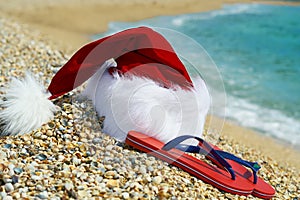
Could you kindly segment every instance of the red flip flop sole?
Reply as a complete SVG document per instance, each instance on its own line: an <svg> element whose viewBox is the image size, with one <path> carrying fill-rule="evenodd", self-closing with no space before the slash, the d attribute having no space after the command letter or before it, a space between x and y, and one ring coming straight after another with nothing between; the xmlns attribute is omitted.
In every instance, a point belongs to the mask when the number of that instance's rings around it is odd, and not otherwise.
<svg viewBox="0 0 300 200"><path fill-rule="evenodd" d="M128 134L125 142L131 146L137 149L150 154L173 165L178 167L191 174L203 181L212 185L219 189L233 194L244 195L248 195L252 193L254 186L251 182L238 174L236 175L236 179L234 180L231 179L231 175L226 171L202 161L181 151L176 149L172 149L168 151L161 150L165 144L155 139L138 132L130 131Z"/></svg>
<svg viewBox="0 0 300 200"><path fill-rule="evenodd" d="M273 197L275 194L276 193L273 187L269 184L259 177L257 177L257 183L252 185L254 185L254 188L252 194L253 196L265 199L269 199ZM253 183L253 176L252 172L247 169L247 168L236 162L231 160L227 159L227 162L231 165L234 172L245 178L249 180L249 182ZM214 149L215 150L221 150L221 149L213 145L211 145Z"/></svg>

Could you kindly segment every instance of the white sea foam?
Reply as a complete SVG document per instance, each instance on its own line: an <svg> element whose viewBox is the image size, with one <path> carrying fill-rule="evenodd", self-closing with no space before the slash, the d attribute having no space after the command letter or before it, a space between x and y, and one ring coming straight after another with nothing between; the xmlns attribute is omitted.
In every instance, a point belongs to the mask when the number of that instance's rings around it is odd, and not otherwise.
<svg viewBox="0 0 300 200"><path fill-rule="evenodd" d="M222 9L204 13L200 15L199 14L183 15L176 17L172 20L172 25L176 26L180 26L184 24L186 21L193 20L206 20L211 19L218 16L230 15L234 15L244 13L258 13L260 12L256 9L257 5L258 4L239 4L235 5L224 5Z"/></svg>
<svg viewBox="0 0 300 200"><path fill-rule="evenodd" d="M283 113L278 110L274 110L266 108L261 107L255 104L250 103L246 100L240 99L232 96L228 96L227 98L226 117L235 121L245 127L248 127L283 141L289 143L294 146L300 146L300 137L299 133L300 127L300 121L290 117Z"/></svg>
<svg viewBox="0 0 300 200"><path fill-rule="evenodd" d="M215 11L209 12L209 14L211 17L227 15L234 15L243 13L251 11L256 7L256 4L239 4L234 6L230 5L225 5L221 10L217 10Z"/></svg>

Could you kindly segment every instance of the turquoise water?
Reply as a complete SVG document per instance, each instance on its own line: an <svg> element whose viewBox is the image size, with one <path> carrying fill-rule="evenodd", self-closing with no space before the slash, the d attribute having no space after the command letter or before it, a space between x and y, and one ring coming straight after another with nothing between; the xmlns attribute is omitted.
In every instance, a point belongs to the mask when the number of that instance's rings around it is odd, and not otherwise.
<svg viewBox="0 0 300 200"><path fill-rule="evenodd" d="M227 96L226 117L243 125L295 145L300 145L300 19L300 7L250 4L238 4L234 5L226 5L220 10L208 12L175 16L163 16L132 23L123 23L115 22L110 24L107 34L131 27L145 25L155 27L163 27L178 31L192 38L203 46L217 66L222 76ZM189 52L193 53L193 49L187 48ZM225 113L214 113L221 115ZM95 37L102 37L102 34Z"/></svg>

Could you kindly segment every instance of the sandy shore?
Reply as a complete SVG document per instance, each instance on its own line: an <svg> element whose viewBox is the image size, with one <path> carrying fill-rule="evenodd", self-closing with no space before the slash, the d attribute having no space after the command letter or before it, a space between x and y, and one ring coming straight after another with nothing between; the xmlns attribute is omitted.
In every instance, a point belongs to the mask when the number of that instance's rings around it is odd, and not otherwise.
<svg viewBox="0 0 300 200"><path fill-rule="evenodd" d="M70 54L88 41L90 35L106 30L108 21L131 21L138 20L159 15L172 15L190 12L206 11L220 8L223 3L248 2L251 1L218 0L213 2L209 1L205 3L197 0L178 1L168 0L163 2L152 0L147 2L138 0L126 1L113 0L100 2L96 0L84 1L75 0L71 3L67 0L58 1L19 0L9 1L0 0L0 16L8 18L12 18L17 21L28 25L28 29L41 31L42 35L25 31L30 37L23 41L19 38L21 45L26 46L37 37L39 41L46 42L46 46L41 45L39 56L44 56L35 61L26 61L26 65L31 66L31 70L38 71L42 69L35 66L42 64L43 59L49 59L48 65L60 65L64 63L68 57L63 54ZM221 135L232 147L220 143L221 147L229 151L243 155L247 159L255 159L261 162L264 160L268 162L263 172L268 179L274 179L273 184L278 184L276 174L283 180L286 175L289 180L293 173L299 174L300 164L299 153L294 150L271 139L244 128L236 125L230 122L225 122ZM8 73L6 69L1 67L1 77L0 82L2 86L7 82L6 75L18 74L20 70L13 70ZM213 129L224 122L220 119L213 117L213 126L209 127L213 133ZM278 186L276 191L281 191L279 199L283 198L285 186ZM0 139L0 145L12 142L10 138ZM44 72L46 78L51 78L51 71ZM290 182L282 183L279 181L282 185L289 184L296 184L291 178ZM38 50L31 46L26 53ZM21 138L19 144L23 144L28 138ZM21 25L15 33L22 32L23 27ZM0 64L7 63L6 59L0 60ZM174 174L171 168L167 168L168 173ZM6 29L9 31L15 31L15 27ZM68 101L69 96L62 99L63 102ZM150 166L161 165L165 165L159 162ZM60 119L63 115L59 113L56 119ZM56 131L59 127L54 127L50 131ZM107 140L103 139L103 145L107 145ZM33 136L43 140L35 135L37 132L30 134ZM158 175L153 172L149 172L154 177ZM219 192L212 189L212 195ZM47 127L40 132L46 131L51 128ZM105 185L108 181L110 184L117 183L106 180ZM4 24L9 27L10 22ZM300 181L296 176L296 183ZM144 155L137 154L138 158ZM34 55L26 55L34 58ZM18 44L10 43L11 46ZM275 2L281 5L282 2ZM22 57L21 59L31 59ZM75 110L80 108L75 106ZM128 181L128 176L124 176ZM116 147L115 150L121 150ZM107 168L106 171L112 171ZM101 135L102 138L106 137Z"/></svg>

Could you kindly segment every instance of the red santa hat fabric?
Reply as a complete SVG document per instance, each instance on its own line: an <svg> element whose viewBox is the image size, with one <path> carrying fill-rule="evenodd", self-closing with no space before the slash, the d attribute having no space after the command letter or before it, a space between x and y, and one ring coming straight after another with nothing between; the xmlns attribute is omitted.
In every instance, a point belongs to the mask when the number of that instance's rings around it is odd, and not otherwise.
<svg viewBox="0 0 300 200"><path fill-rule="evenodd" d="M126 30L103 38L88 44L84 46L74 54L68 62L57 72L47 90L51 93L50 99L54 99L72 90L80 85L92 76L107 59L114 58L117 63L117 67L109 70L112 72L117 71L122 74L131 74L152 79L160 85L168 88L174 85L179 86L184 89L188 89L189 87L193 87L192 82L185 67L176 54L174 50L166 39L162 35L151 29L146 27L139 27Z"/></svg>

